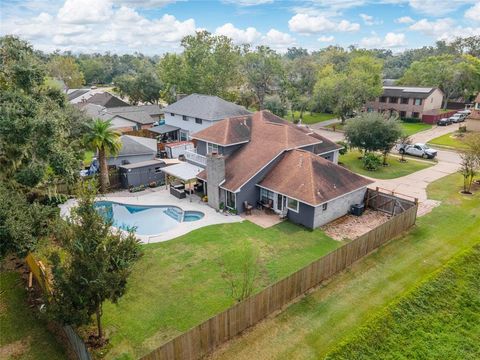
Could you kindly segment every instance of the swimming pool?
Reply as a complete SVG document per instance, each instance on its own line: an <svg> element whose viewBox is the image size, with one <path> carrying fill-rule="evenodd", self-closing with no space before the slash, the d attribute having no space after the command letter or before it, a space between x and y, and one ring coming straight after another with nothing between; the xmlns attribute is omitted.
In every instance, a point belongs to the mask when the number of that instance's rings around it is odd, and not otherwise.
<svg viewBox="0 0 480 360"><path fill-rule="evenodd" d="M112 222L113 226L125 230L135 228L135 232L139 235L156 235L167 231L176 227L179 223L184 222L198 221L204 217L204 213L197 211L183 211L181 208L173 206L151 206L129 205L107 201L99 201L95 203L96 210L107 220Z"/></svg>

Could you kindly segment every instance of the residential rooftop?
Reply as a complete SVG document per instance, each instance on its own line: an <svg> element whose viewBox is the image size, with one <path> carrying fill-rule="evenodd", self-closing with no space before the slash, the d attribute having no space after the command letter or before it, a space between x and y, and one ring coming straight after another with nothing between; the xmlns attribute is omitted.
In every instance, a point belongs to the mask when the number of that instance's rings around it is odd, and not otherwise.
<svg viewBox="0 0 480 360"><path fill-rule="evenodd" d="M170 113L192 117L200 118L206 120L214 121L218 120L222 120L228 117L251 114L244 107L222 99L216 96L197 94L194 93L183 98L171 104L164 108L164 113Z"/></svg>

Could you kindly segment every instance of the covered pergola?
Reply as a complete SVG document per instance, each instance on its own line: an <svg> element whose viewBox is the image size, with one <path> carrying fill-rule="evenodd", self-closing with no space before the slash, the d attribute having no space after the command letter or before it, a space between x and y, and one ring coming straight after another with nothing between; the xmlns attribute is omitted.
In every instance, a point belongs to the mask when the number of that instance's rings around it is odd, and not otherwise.
<svg viewBox="0 0 480 360"><path fill-rule="evenodd" d="M194 190L194 186L197 182L197 175L205 169L191 164L189 163L183 162L178 164L173 165L162 168L163 172L168 175L167 177L166 184L170 186L170 193L174 196L178 198L185 198L187 193L190 195L190 201L191 197L192 190Z"/></svg>
<svg viewBox="0 0 480 360"><path fill-rule="evenodd" d="M149 131L157 135L157 138L162 142L169 141L167 140L174 141L178 140L178 133L180 129L179 127L174 126L166 124L162 124L148 129L148 131Z"/></svg>

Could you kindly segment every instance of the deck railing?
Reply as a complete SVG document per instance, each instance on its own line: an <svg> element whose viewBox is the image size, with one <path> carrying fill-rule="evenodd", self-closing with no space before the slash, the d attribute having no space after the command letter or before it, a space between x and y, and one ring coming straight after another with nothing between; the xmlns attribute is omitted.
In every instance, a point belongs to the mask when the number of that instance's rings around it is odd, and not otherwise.
<svg viewBox="0 0 480 360"><path fill-rule="evenodd" d="M197 153L194 151L187 150L184 154L187 161L193 162L200 165L205 166L207 161L206 157Z"/></svg>

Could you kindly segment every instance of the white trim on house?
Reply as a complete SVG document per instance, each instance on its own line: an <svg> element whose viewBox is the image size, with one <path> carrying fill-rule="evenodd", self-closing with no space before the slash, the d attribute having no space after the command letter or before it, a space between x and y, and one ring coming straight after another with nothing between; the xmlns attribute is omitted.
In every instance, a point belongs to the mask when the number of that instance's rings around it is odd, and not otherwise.
<svg viewBox="0 0 480 360"><path fill-rule="evenodd" d="M289 210L290 210L296 213L299 213L299 207L300 201L298 200L287 196L286 208ZM296 209L291 208L289 205L289 200L293 200L296 201L297 205Z"/></svg>
<svg viewBox="0 0 480 360"><path fill-rule="evenodd" d="M349 192L343 194L324 202L314 205L308 202L301 200L298 199L271 189L261 185L257 184L255 185L259 187L263 188L274 193L279 194L286 197L308 205L312 207L318 207L322 205L333 201L338 199L342 197L353 193L361 189L369 187L367 186L363 186Z"/></svg>
<svg viewBox="0 0 480 360"><path fill-rule="evenodd" d="M209 143L217 145L223 147L227 147L242 144L248 143L251 140L248 140L240 142L228 144L223 144L217 143L207 140L193 136L191 136L191 139L199 140L205 142L205 143Z"/></svg>

